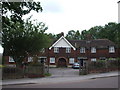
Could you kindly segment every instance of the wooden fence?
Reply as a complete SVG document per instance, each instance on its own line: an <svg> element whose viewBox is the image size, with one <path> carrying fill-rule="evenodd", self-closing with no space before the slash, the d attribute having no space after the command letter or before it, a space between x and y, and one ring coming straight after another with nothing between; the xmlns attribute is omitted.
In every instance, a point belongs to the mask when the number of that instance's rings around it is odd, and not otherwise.
<svg viewBox="0 0 120 90"><path fill-rule="evenodd" d="M102 60L100 61L101 60L94 62L88 62L88 66L87 70L88 68L88 73L99 73L112 71L119 70L120 68L120 60Z"/></svg>
<svg viewBox="0 0 120 90"><path fill-rule="evenodd" d="M28 66L24 68L21 68L11 67L6 66L2 68L2 79L12 79L23 78L27 77L30 78L39 77L43 77L44 75L44 66Z"/></svg>

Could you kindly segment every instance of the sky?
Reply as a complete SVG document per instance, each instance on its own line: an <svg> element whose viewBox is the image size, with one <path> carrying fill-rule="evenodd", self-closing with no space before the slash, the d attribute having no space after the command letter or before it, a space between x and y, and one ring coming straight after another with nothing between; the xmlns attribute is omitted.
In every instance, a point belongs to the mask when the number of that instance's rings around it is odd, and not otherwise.
<svg viewBox="0 0 120 90"><path fill-rule="evenodd" d="M91 28L92 27L101 25L102 26L110 22L118 22L118 3L116 3L120 0L33 0L36 1L40 1L41 3L42 9L43 7L43 12L38 13L34 12L31 12L31 14L24 16L24 20L25 19L31 15L33 15L32 18L32 20L36 19L39 22L43 22L48 26L48 30L45 32L50 33L57 34L63 32L64 32L66 35L68 31L73 30L79 30L81 32L83 30L87 30Z"/></svg>
<svg viewBox="0 0 120 90"><path fill-rule="evenodd" d="M37 20L37 22L44 22L48 28L47 33L57 34L63 32L64 32L66 35L68 31L73 30L79 30L81 32L83 30L87 30L91 28L92 27L101 25L102 26L103 26L109 22L118 22L118 3L116 3L120 0L35 0L33 1L37 1L41 2L41 7L42 5L43 11L38 13L37 13L33 11L29 14L24 16L23 19L25 19L32 15L33 15L31 19L32 20ZM0 53L4 52L3 51L3 49L0 45Z"/></svg>

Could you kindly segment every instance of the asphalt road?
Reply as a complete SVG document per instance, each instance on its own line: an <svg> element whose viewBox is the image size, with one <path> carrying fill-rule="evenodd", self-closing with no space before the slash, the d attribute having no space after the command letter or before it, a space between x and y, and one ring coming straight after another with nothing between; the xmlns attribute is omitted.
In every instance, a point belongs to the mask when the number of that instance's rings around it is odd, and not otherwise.
<svg viewBox="0 0 120 90"><path fill-rule="evenodd" d="M32 84L18 85L8 85L1 87L4 88L118 88L118 77L117 76L115 77L110 77L102 78L90 79L86 80L82 80L78 81L80 80L75 81L71 82L73 81L69 82L65 82L53 83L52 82L50 83L38 84L40 83Z"/></svg>

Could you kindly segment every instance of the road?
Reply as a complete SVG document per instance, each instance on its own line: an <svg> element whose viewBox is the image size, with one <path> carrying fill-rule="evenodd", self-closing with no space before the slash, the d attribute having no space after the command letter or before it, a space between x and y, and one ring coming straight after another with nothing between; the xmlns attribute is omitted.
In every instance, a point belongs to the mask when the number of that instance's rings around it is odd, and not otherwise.
<svg viewBox="0 0 120 90"><path fill-rule="evenodd" d="M73 81L69 82L71 81L67 82L63 82L51 83L53 82L49 83L42 83L44 84L40 83L31 84L17 85L7 85L2 87L5 88L118 88L118 77L117 76L115 77L111 77L101 78L97 78L93 79L95 78L91 79L81 80Z"/></svg>

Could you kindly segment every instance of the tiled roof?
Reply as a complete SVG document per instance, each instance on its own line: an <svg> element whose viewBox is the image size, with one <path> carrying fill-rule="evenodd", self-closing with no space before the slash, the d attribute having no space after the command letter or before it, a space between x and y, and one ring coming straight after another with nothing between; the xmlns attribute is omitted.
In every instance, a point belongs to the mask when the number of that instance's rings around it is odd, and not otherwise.
<svg viewBox="0 0 120 90"><path fill-rule="evenodd" d="M113 42L107 39L97 39L95 40L88 40L90 41L86 40L69 40L69 41L73 46L77 48L82 47L91 48L89 47L103 48L107 48L109 46L116 46Z"/></svg>

